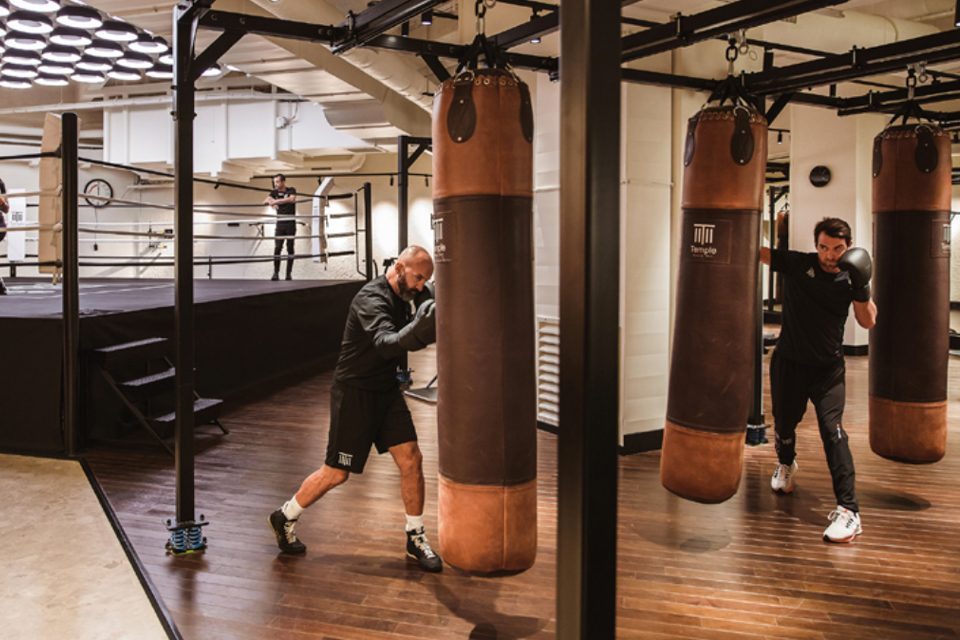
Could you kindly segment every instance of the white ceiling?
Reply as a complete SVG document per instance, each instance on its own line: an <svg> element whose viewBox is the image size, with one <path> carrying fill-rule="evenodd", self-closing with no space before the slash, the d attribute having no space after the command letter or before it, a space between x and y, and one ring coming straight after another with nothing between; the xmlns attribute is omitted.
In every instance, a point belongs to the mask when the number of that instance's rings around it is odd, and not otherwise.
<svg viewBox="0 0 960 640"><path fill-rule="evenodd" d="M435 87L435 79L422 61L414 55L361 52L367 57L359 68L355 59L348 66L341 58L333 59L322 46L247 35L220 60L233 71L220 80L202 80L197 86L202 89L230 84L286 91L324 105L332 125L385 147L403 130L422 125L421 117L430 118L424 108L429 102L419 95ZM923 23L939 30L952 28L955 1L949 0L853 0L819 12L837 16L849 11ZM308 21L331 24L330 16L345 16L347 11L359 12L366 8L367 0L218 0L213 7L226 10L244 9L290 19L317 16L329 18L325 22L315 17ZM173 0L87 0L90 5L171 40ZM462 43L473 32L473 1L455 0L437 8L448 13L470 13L461 30L456 21L437 19L429 29L413 23L411 36ZM692 14L717 3L697 0L640 0L626 5L624 15L665 22L678 12ZM167 90L164 84L145 85L112 83L101 89L60 92L63 101ZM530 18L530 9L498 5L489 11L488 32L494 32ZM516 51L541 55L556 55L558 36L554 33L538 45L527 44ZM198 35L198 51L214 40L218 33L202 29ZM40 101L50 101L50 93L29 91ZM410 74L403 87L397 89L399 76ZM17 125L31 122L30 115L17 118ZM97 127L98 122L85 116L85 123ZM377 70L378 66L389 68L388 74ZM778 55L778 65L787 62Z"/></svg>

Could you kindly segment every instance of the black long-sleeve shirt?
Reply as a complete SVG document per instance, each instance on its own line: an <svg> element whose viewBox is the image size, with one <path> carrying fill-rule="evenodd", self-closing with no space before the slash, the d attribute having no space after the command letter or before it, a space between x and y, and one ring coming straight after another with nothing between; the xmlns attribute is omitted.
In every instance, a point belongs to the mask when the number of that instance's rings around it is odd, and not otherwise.
<svg viewBox="0 0 960 640"><path fill-rule="evenodd" d="M355 296L349 309L334 377L336 382L368 390L391 390L398 386L396 374L403 351L398 342L398 331L410 321L410 305L393 292L385 276L380 276L365 285Z"/></svg>

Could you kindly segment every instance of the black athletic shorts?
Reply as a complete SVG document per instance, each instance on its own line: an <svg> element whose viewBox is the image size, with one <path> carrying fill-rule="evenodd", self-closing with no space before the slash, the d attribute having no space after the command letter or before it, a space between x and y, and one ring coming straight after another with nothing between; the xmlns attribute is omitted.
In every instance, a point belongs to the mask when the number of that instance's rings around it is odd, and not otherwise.
<svg viewBox="0 0 960 640"><path fill-rule="evenodd" d="M379 454L385 453L393 446L418 440L409 410L399 389L387 391L371 391L357 388L335 382L331 390L331 416L327 452L325 464L332 467L362 474L371 446L375 444Z"/></svg>
<svg viewBox="0 0 960 640"><path fill-rule="evenodd" d="M295 220L280 220L276 223L274 236L278 239L285 237L282 239L292 238L296 235L297 229Z"/></svg>

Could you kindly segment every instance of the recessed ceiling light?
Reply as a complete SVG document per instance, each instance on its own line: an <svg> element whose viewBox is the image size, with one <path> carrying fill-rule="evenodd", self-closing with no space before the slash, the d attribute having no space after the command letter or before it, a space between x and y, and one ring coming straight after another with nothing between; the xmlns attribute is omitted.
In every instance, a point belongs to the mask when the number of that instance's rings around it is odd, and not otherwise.
<svg viewBox="0 0 960 640"><path fill-rule="evenodd" d="M169 47L164 39L160 37L154 37L149 34L142 33L137 36L137 39L128 45L131 50L141 53L150 54L164 53L168 51Z"/></svg>
<svg viewBox="0 0 960 640"><path fill-rule="evenodd" d="M53 23L47 16L40 14L20 10L12 12L7 20L7 28L13 31L34 34L45 34L50 33L53 29Z"/></svg>
<svg viewBox="0 0 960 640"><path fill-rule="evenodd" d="M172 66L158 63L152 68L146 71L146 75L152 78L161 79L171 79L173 76Z"/></svg>
<svg viewBox="0 0 960 640"><path fill-rule="evenodd" d="M49 37L50 42L59 45L75 47L83 47L91 44L92 40L88 33L80 29L60 26L55 28Z"/></svg>
<svg viewBox="0 0 960 640"><path fill-rule="evenodd" d="M127 69L119 68L115 67L106 74L113 79L125 81L135 81L141 79L141 75L137 72Z"/></svg>
<svg viewBox="0 0 960 640"><path fill-rule="evenodd" d="M61 8L59 2L52 0L8 0L13 7L30 11L44 13L50 13L58 11Z"/></svg>
<svg viewBox="0 0 960 640"><path fill-rule="evenodd" d="M18 64L36 67L41 64L41 55L34 51L22 51L12 50L4 54L3 61Z"/></svg>
<svg viewBox="0 0 960 640"><path fill-rule="evenodd" d="M153 67L153 62L149 56L145 54L135 52L127 51L121 57L116 60L116 64L127 69L147 69Z"/></svg>
<svg viewBox="0 0 960 640"><path fill-rule="evenodd" d="M105 59L84 55L76 65L78 69L89 71L102 72L108 71L112 68L112 64Z"/></svg>
<svg viewBox="0 0 960 640"><path fill-rule="evenodd" d="M217 77L223 74L222 69L217 63L208 67L201 73L201 77Z"/></svg>
<svg viewBox="0 0 960 640"><path fill-rule="evenodd" d="M57 12L56 21L60 24L69 27L84 29L96 29L103 25L103 20L99 12L95 9L85 6L67 6L62 8Z"/></svg>
<svg viewBox="0 0 960 640"><path fill-rule="evenodd" d="M71 76L71 80L82 83L91 84L101 83L105 82L105 78L103 74L92 71L80 71L75 73Z"/></svg>
<svg viewBox="0 0 960 640"><path fill-rule="evenodd" d="M43 52L42 57L46 60L63 63L75 63L81 59L81 55L79 49L57 45L49 45Z"/></svg>
<svg viewBox="0 0 960 640"><path fill-rule="evenodd" d="M0 80L0 87L12 89L28 89L33 85L27 80L18 79L12 78L4 78Z"/></svg>
<svg viewBox="0 0 960 640"><path fill-rule="evenodd" d="M30 79L34 78L38 75L38 71L32 67L24 65L20 65L9 63L7 63L0 66L0 75L8 77L21 78L21 79L26 78Z"/></svg>
<svg viewBox="0 0 960 640"><path fill-rule="evenodd" d="M86 48L84 53L99 58L118 58L123 55L123 47L115 42L98 39L94 39L91 45Z"/></svg>
<svg viewBox="0 0 960 640"><path fill-rule="evenodd" d="M46 86L67 86L69 83L66 77L44 74L40 74L35 80L36 84Z"/></svg>
<svg viewBox="0 0 960 640"><path fill-rule="evenodd" d="M6 36L4 40L4 46L8 49L14 49L32 51L43 49L46 45L45 39L40 36L34 34L16 33L11 33Z"/></svg>
<svg viewBox="0 0 960 640"><path fill-rule="evenodd" d="M40 65L38 70L42 73L59 76L68 76L74 73L74 68L72 65L61 63L45 62Z"/></svg>
<svg viewBox="0 0 960 640"><path fill-rule="evenodd" d="M106 40L121 42L130 42L136 40L138 34L136 28L129 23L114 19L112 20L107 20L96 30L95 35Z"/></svg>

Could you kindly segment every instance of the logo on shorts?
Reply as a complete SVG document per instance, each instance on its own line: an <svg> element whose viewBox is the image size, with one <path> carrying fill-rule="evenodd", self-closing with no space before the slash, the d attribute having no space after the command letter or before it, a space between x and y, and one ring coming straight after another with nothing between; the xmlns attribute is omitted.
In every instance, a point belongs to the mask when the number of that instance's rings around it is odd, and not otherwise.
<svg viewBox="0 0 960 640"><path fill-rule="evenodd" d="M343 466L350 466L352 462L353 455L341 452L338 452L338 463Z"/></svg>

